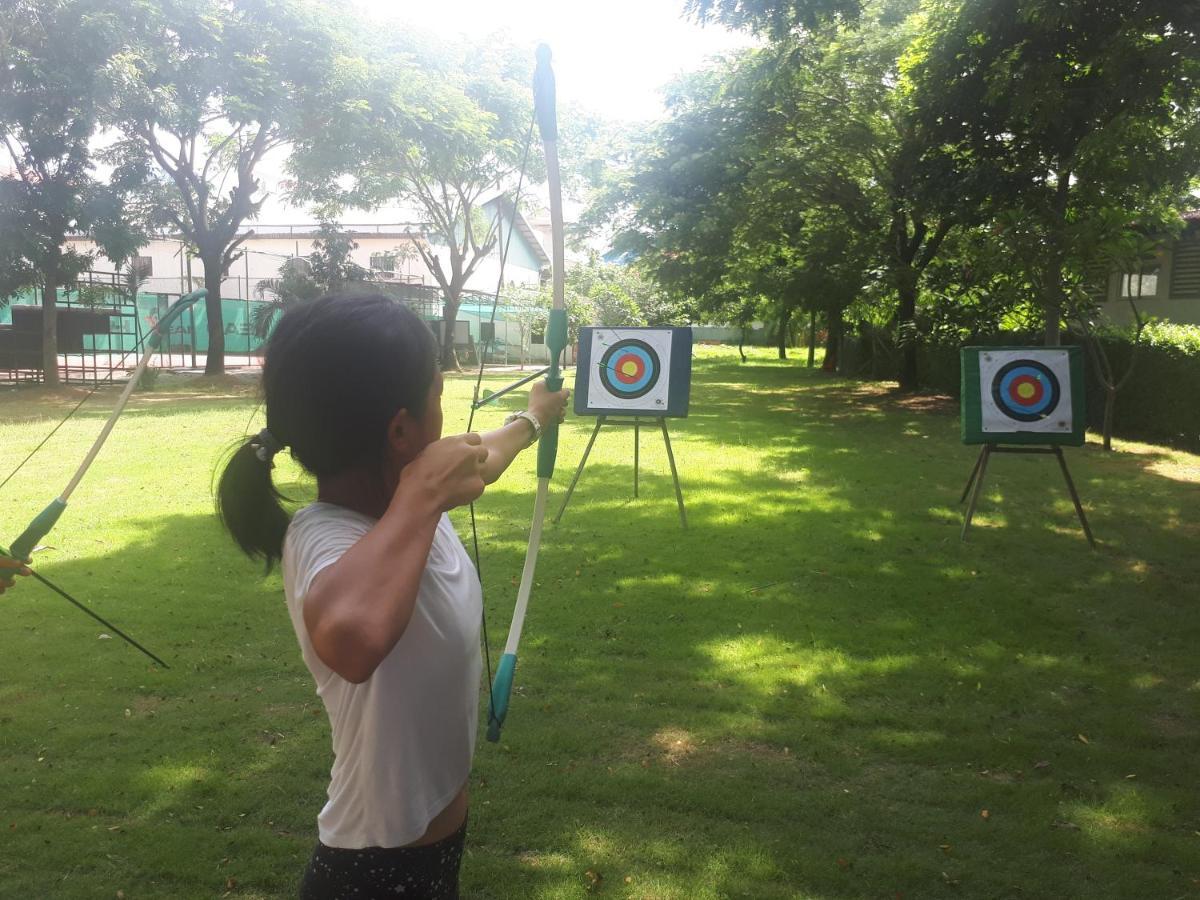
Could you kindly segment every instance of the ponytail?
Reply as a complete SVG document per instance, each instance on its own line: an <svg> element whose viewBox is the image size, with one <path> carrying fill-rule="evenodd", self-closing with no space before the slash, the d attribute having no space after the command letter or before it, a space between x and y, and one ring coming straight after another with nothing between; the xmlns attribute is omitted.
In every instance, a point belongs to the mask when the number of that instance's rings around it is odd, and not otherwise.
<svg viewBox="0 0 1200 900"><path fill-rule="evenodd" d="M269 570L281 558L284 539L291 517L281 503L284 499L272 482L273 463L271 459L278 448L270 449L264 438L269 438L269 431L265 431L236 448L221 474L216 494L218 515L238 547L251 558L262 558Z"/></svg>
<svg viewBox="0 0 1200 900"><path fill-rule="evenodd" d="M236 448L220 476L216 494L218 514L238 547L251 557L264 559L269 569L280 560L290 517L272 480L273 456L287 446L293 458L319 481L353 469L377 473L387 458L387 428L399 410L405 409L417 417L423 415L437 366L437 345L431 329L407 306L383 295L331 295L291 308L283 315L266 345L262 381L267 428Z"/></svg>

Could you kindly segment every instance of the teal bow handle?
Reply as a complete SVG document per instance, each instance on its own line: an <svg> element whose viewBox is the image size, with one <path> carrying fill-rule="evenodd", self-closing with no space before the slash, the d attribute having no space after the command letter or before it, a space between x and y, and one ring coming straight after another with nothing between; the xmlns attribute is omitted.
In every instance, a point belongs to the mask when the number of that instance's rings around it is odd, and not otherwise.
<svg viewBox="0 0 1200 900"><path fill-rule="evenodd" d="M130 393L146 367L152 354L157 352L166 333L185 311L207 296L206 289L199 289L181 297L162 317L145 340L146 350L109 420L89 455L62 496L51 501L30 523L7 550L0 544L0 554L20 562L29 562L34 547L52 530L67 506L67 496L82 477L83 473L90 464L112 425L123 409ZM0 580L11 583L7 573L0 573Z"/></svg>
<svg viewBox="0 0 1200 900"><path fill-rule="evenodd" d="M545 381L548 390L552 392L561 391L564 381L560 367L560 360L568 340L568 323L567 314L564 309L551 309L549 316L545 341L551 356L551 365ZM550 478L554 473L558 443L558 422L554 421L544 424L538 450L538 477Z"/></svg>

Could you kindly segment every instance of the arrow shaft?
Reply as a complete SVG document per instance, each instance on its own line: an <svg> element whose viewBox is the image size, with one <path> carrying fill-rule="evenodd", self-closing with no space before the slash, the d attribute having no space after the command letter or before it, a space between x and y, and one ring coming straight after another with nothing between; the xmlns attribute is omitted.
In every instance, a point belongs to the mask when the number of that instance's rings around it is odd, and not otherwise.
<svg viewBox="0 0 1200 900"><path fill-rule="evenodd" d="M28 573L36 580L65 599L86 614L158 664L165 668L170 668L164 661L133 638L115 625L93 611L60 587L31 568ZM0 554L6 554L4 548L0 547Z"/></svg>

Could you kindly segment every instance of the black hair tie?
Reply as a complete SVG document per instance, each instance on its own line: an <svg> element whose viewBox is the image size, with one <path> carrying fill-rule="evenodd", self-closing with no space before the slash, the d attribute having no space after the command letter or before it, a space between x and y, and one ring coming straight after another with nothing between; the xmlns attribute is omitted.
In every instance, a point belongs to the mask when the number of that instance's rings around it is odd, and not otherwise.
<svg viewBox="0 0 1200 900"><path fill-rule="evenodd" d="M256 457L261 461L273 465L273 457L285 447L268 429L264 428L251 442L251 447L254 448Z"/></svg>

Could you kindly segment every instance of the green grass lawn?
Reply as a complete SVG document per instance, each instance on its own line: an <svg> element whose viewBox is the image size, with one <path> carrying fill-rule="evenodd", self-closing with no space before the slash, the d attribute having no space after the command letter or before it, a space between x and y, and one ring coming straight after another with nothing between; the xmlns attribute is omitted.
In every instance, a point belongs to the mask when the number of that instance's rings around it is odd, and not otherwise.
<svg viewBox="0 0 1200 900"><path fill-rule="evenodd" d="M700 347L689 419L671 424L691 528L681 531L661 439L643 434L641 498L632 499L632 432L603 433L562 524L547 528L508 724L500 745L478 745L463 892L467 898L1171 898L1200 897L1200 457L1134 444L1106 456L1093 444L1068 455L1101 549L1089 552L1051 458L995 457L970 542L960 543L958 498L975 453L960 444L954 405L933 398L899 399L881 386L844 381L760 354L744 366L731 351ZM283 608L280 580L236 555L212 515L211 477L224 445L245 431L257 404L252 386L164 380L129 410L35 564L169 661L164 672L31 580L0 600L0 898L290 897L311 846L331 760L326 723ZM534 483L532 454L479 503L486 604L494 652L503 644L526 540ZM114 398L111 390L84 409L0 496L0 522L8 539L65 484ZM66 401L26 391L0 393L0 475L17 463L63 411ZM551 513L581 455L592 421L573 419L564 432ZM470 384L465 377L447 382L447 429L463 425ZM312 489L288 463L276 471L291 495L304 499Z"/></svg>

